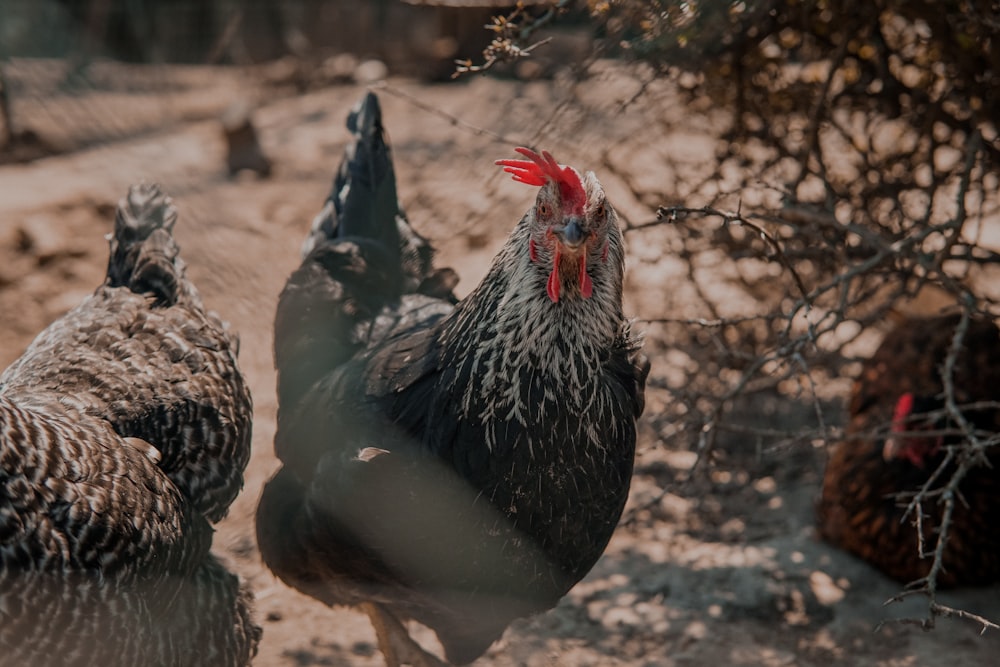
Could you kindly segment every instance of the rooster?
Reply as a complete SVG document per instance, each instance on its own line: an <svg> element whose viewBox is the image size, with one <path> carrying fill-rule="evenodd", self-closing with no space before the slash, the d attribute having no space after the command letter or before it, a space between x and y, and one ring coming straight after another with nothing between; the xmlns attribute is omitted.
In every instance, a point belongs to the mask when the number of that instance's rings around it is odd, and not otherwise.
<svg viewBox="0 0 1000 667"><path fill-rule="evenodd" d="M287 583L329 605L357 605L370 616L387 664L437 665L439 661L412 641L399 621L415 620L435 630L450 663L467 664L485 652L513 619L550 609L591 569L606 547L622 511L629 488L648 365L622 311L624 249L616 215L595 175L557 164L549 154L517 149L526 159L498 161L518 181L541 188L534 206L521 219L479 286L457 304L452 292L454 274L432 268L429 244L411 229L398 203L394 173L377 98L369 92L347 119L353 137L324 208L314 221L300 268L291 275L280 297L274 328L279 406L275 450L283 465L264 490L257 514L258 540L266 564Z"/></svg>
<svg viewBox="0 0 1000 667"><path fill-rule="evenodd" d="M251 619L251 593L209 553L213 523L222 518L241 487L250 449L252 405L249 391L237 364L237 341L216 316L205 311L195 287L188 281L172 234L177 211L156 186L133 186L118 207L105 282L88 299L44 330L0 378L0 665L185 665L232 666L249 664L261 632Z"/></svg>
<svg viewBox="0 0 1000 667"><path fill-rule="evenodd" d="M946 410L942 372L961 320L960 314L905 320L889 333L868 361L854 387L849 406L848 438L834 448L826 468L818 514L819 533L829 542L855 554L902 583L928 577L932 559L919 554L934 552L940 518L939 504L930 499L923 502L923 545L911 515L906 515L907 497L935 477L930 489L941 489L956 470L953 462L940 469L949 447L962 443ZM987 455L989 464L972 468L959 486L938 584L943 586L980 585L1000 580L1000 537L993 524L1000 509L1000 455L991 447ZM955 401L967 422L983 436L1000 433L1000 330L986 319L969 319L952 377Z"/></svg>

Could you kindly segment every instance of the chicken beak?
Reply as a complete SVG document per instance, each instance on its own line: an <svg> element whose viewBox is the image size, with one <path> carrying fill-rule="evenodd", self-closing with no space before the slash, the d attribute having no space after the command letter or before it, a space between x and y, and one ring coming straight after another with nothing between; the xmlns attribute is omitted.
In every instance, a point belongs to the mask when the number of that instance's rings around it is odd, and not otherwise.
<svg viewBox="0 0 1000 667"><path fill-rule="evenodd" d="M897 458L899 454L900 444L898 438L890 436L886 439L883 447L882 456L884 461L889 462Z"/></svg>
<svg viewBox="0 0 1000 667"><path fill-rule="evenodd" d="M575 216L569 216L566 220L566 224L559 228L553 230L559 240L566 248L574 250L580 247L583 243L587 236L583 227L581 217Z"/></svg>
<svg viewBox="0 0 1000 667"><path fill-rule="evenodd" d="M547 283L547 292L550 299L554 302L559 302L562 291L562 279L560 275L561 262L571 261L576 265L580 295L584 298L590 298L593 293L593 282L587 271L587 254L585 243L591 236L584 227L582 217L577 215L566 216L563 226L552 226L549 233L554 236L556 241L553 258L553 268Z"/></svg>
<svg viewBox="0 0 1000 667"><path fill-rule="evenodd" d="M900 460L907 461L919 469L923 469L926 464L925 458L934 454L941 448L941 442L933 443L925 439L907 439L901 434L892 434L887 438L883 447L883 460L888 463L894 460Z"/></svg>

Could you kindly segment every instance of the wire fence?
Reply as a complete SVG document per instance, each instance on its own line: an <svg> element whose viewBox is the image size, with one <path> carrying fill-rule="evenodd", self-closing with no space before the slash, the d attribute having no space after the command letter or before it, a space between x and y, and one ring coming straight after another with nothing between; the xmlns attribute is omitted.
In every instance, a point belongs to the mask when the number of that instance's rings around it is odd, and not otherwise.
<svg viewBox="0 0 1000 667"><path fill-rule="evenodd" d="M964 14L955 2L935 11L932 3L855 2L836 11L824 4L771 1L752 3L712 2L700 14L687 3L656 2L586 3L606 37L606 54L630 53L649 63L646 82L633 99L651 101L665 84L690 109L710 110L727 118L713 161L696 172L660 150L653 159L680 175L675 181L646 185L609 146L603 149L603 172L617 175L658 217L631 221L626 234L634 245L655 245L672 259L676 281L662 287L656 304L643 310L651 353L670 358L651 379L652 389L668 396L647 419L659 441L686 442L706 463L723 454L719 441L744 443L757 456L843 439L842 398L887 318L895 313L950 308L967 318L1000 316L1000 146L996 124L1000 109L995 60L999 13L977 2ZM40 150L56 150L148 132L181 120L219 114L228 96L202 93L238 83L235 68L205 68L229 63L247 67L289 54L314 63L292 86L308 86L327 54L347 51L405 63L417 53L439 74L454 72L454 55L473 55L495 37L481 27L496 10L486 6L464 16L472 27L457 29L443 10L403 9L403 3L302 0L295 2L148 2L0 0L1 53L8 133L46 127ZM494 31L515 60L537 43L528 14ZM948 513L938 490L960 482L970 467L950 468L944 486L920 490L910 499L926 512ZM584 104L570 102L553 110L551 118L593 118ZM930 598L929 619L943 614L932 577L918 589ZM966 433L970 457L994 443ZM463 66L470 72L502 54L496 48ZM130 99L127 112L115 104L116 94ZM167 62L200 64L197 68L156 66ZM956 347L942 367L955 366ZM576 73L592 75L587 62Z"/></svg>

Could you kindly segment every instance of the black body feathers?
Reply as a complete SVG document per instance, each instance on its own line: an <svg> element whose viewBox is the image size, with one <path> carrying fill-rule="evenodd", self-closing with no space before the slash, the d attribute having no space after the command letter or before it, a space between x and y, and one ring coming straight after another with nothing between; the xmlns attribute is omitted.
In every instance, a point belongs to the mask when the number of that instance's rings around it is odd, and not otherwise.
<svg viewBox="0 0 1000 667"><path fill-rule="evenodd" d="M549 609L594 565L611 537L628 492L647 365L621 311L621 251L617 235L606 267L610 277L592 299L567 299L553 305L544 289L525 290L539 272L528 264L527 222L519 224L481 285L456 306L452 272L432 269L429 245L410 228L398 203L390 152L383 135L377 99L370 93L348 121L356 141L348 148L328 202L313 226L301 267L289 278L280 300L275 323L275 355L279 378L279 423L274 447L284 466L266 487L258 512L258 539L267 564L291 585L329 604L381 603L399 617L415 619L435 629L451 662L466 663L481 655L514 618Z"/></svg>

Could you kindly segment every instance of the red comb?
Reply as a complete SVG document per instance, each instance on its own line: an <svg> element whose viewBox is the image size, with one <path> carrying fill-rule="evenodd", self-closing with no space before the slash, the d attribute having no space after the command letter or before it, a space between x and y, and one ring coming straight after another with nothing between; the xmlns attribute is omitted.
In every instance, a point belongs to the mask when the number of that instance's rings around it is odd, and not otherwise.
<svg viewBox="0 0 1000 667"><path fill-rule="evenodd" d="M558 184L563 203L571 213L582 214L586 197L580 178L571 167L559 165L548 151L543 151L540 155L527 148L517 147L514 151L530 159L518 160L510 159L498 160L494 163L504 167L504 171L513 175L513 180L530 185L544 186L550 179Z"/></svg>
<svg viewBox="0 0 1000 667"><path fill-rule="evenodd" d="M896 404L892 420L892 432L901 432L906 430L906 421L910 416L913 410L914 404L914 397L912 393L907 392L900 396Z"/></svg>

